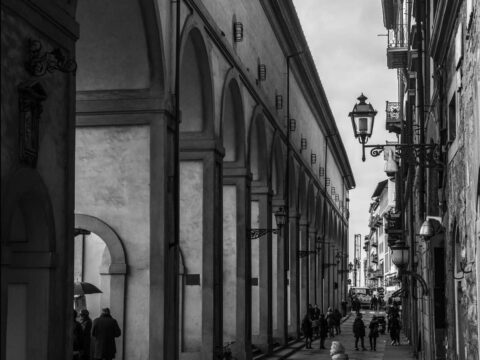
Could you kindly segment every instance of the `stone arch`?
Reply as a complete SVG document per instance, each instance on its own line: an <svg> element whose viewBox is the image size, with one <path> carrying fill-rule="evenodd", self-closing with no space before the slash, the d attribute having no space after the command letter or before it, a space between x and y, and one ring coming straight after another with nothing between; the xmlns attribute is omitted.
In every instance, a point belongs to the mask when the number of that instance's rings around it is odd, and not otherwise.
<svg viewBox="0 0 480 360"><path fill-rule="evenodd" d="M52 324L58 324L58 309L53 309L49 300L55 296L66 296L62 291L64 285L53 282L55 267L56 237L55 224L52 203L47 188L40 175L36 170L28 168L20 168L9 179L4 193L5 198L3 207L1 249L2 255L1 288L2 299L1 315L3 320L1 326L1 358L11 358L19 356L25 358L41 358L45 359L53 357L52 338L49 334L54 333ZM59 238L67 235L61 233Z"/></svg>
<svg viewBox="0 0 480 360"><path fill-rule="evenodd" d="M121 329L125 329L125 277L127 273L127 265L124 247L120 238L110 226L96 217L84 214L75 214L75 229L79 229L86 230L95 234L104 242L109 253L110 264L105 263L105 255L104 253L100 274L102 286L102 291L106 290L102 295L101 303L103 307L109 307L112 313L117 320ZM122 336L116 340L117 346L117 358L123 359L124 341L125 331L122 331Z"/></svg>
<svg viewBox="0 0 480 360"><path fill-rule="evenodd" d="M157 93L163 92L165 75L165 62L163 50L162 28L156 3L150 0L139 1L119 0L99 1L79 1L76 13L76 19L80 26L80 37L76 44L76 58L78 64L77 83L77 91L143 90L148 89Z"/></svg>
<svg viewBox="0 0 480 360"><path fill-rule="evenodd" d="M180 126L180 132L188 134L194 134L214 135L214 107L213 84L209 52L205 37L196 22L193 18L189 18L182 32L181 48L180 55L180 87L179 91L180 95L179 105L182 113L182 122Z"/></svg>
<svg viewBox="0 0 480 360"><path fill-rule="evenodd" d="M258 181L267 184L269 177L270 170L268 158L267 137L266 138L265 118L261 108L257 107L253 114L249 134L249 143L248 160L253 178L254 181Z"/></svg>
<svg viewBox="0 0 480 360"><path fill-rule="evenodd" d="M285 160L281 138L277 135L276 135L272 144L271 161L272 165L271 178L272 189L274 193L277 198L283 198L285 193Z"/></svg>
<svg viewBox="0 0 480 360"><path fill-rule="evenodd" d="M245 149L245 131L244 110L242 93L240 89L238 78L238 74L235 69L231 69L228 73L224 84L222 102L221 134L225 151L224 162L236 164L243 166L246 158Z"/></svg>

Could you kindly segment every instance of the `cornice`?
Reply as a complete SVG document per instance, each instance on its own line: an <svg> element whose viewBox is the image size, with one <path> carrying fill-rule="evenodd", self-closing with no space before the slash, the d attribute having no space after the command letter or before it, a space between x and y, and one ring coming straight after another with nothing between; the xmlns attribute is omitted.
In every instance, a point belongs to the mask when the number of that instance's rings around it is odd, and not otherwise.
<svg viewBox="0 0 480 360"><path fill-rule="evenodd" d="M305 97L311 108L316 114L315 118L322 132L327 136L339 133L336 123L310 51L294 6L292 0L278 1L273 2L263 0L261 3L265 11L275 33L285 54L291 54L302 50L304 54L294 58L292 69L292 73L299 77L299 86L301 87ZM346 180L348 188L355 188L355 182L353 174L345 148L340 136L334 136L330 142L332 145L330 149L341 171L342 175Z"/></svg>

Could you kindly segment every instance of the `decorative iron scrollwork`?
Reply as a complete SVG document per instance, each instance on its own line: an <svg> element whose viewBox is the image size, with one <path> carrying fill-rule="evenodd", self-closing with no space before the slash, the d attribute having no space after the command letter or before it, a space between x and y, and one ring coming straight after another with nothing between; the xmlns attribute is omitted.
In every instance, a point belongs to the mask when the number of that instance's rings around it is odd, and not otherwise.
<svg viewBox="0 0 480 360"><path fill-rule="evenodd" d="M56 70L66 73L71 73L75 74L77 67L76 62L72 59L68 59L60 48L57 48L49 52L42 52L42 43L37 40L29 39L28 44L28 59L25 64L25 68L31 75L40 77L44 75L48 72L51 73Z"/></svg>
<svg viewBox="0 0 480 360"><path fill-rule="evenodd" d="M370 152L371 156L376 157L378 157L384 150L384 146L376 146L372 148Z"/></svg>
<svg viewBox="0 0 480 360"><path fill-rule="evenodd" d="M259 228L249 229L249 237L251 240L260 238L270 232L273 234L278 234L278 229L271 229Z"/></svg>

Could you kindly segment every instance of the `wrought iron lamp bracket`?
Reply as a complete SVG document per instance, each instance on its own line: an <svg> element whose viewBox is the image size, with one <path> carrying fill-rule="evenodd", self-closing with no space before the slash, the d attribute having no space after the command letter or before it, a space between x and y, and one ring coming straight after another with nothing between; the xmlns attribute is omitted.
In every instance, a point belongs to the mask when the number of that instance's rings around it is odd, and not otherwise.
<svg viewBox="0 0 480 360"><path fill-rule="evenodd" d="M426 282L423 278L422 276L415 272L404 270L402 270L400 274L401 275L410 276L414 278L421 284L422 290L422 296L425 295L429 295L429 291L428 286Z"/></svg>
<svg viewBox="0 0 480 360"><path fill-rule="evenodd" d="M260 238L261 237L267 234L267 233L278 234L278 229L274 229L256 228L251 228L253 229L249 229L249 237L251 240Z"/></svg>
<svg viewBox="0 0 480 360"><path fill-rule="evenodd" d="M440 148L438 144L383 144L367 145L362 143L362 161L365 161L365 148L370 148L370 155L373 157L378 157L385 149L385 147L395 147L395 151L397 156L404 159L410 157L414 161L416 165L420 165L418 159L422 153L425 155L425 167L433 168L444 167L440 160Z"/></svg>

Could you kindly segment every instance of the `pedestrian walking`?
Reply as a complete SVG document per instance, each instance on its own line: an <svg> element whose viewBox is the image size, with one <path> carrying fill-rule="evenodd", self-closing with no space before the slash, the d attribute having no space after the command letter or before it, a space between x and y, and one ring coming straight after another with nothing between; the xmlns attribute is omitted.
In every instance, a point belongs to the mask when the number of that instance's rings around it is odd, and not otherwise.
<svg viewBox="0 0 480 360"><path fill-rule="evenodd" d="M80 312L80 324L82 328L82 336L83 342L80 357L81 360L90 360L91 346L91 339L92 321L89 315L89 311L86 309L82 309Z"/></svg>
<svg viewBox="0 0 480 360"><path fill-rule="evenodd" d="M326 336L327 338L328 330L328 324L325 318L325 316L324 314L320 314L318 322L319 331L320 343L320 349L325 349L325 345L324 347L325 341Z"/></svg>
<svg viewBox="0 0 480 360"><path fill-rule="evenodd" d="M312 331L312 323L308 312L307 312L304 317L302 321L302 331L304 335L305 339L305 345L306 349L311 349L312 337L313 336Z"/></svg>
<svg viewBox="0 0 480 360"><path fill-rule="evenodd" d="M329 307L326 316L327 323L328 325L329 335L330 337L334 337L335 321L335 317L331 307Z"/></svg>
<svg viewBox="0 0 480 360"><path fill-rule="evenodd" d="M339 335L341 332L341 327L340 329L342 315L338 309L334 309L333 314L334 314L335 326L334 324L335 328L336 335Z"/></svg>
<svg viewBox="0 0 480 360"><path fill-rule="evenodd" d="M110 310L107 308L103 308L100 316L93 321L92 331L93 343L94 347L93 352L93 358L96 360L111 360L115 358L116 351L115 338L121 336L121 331L116 320L110 315Z"/></svg>
<svg viewBox="0 0 480 360"><path fill-rule="evenodd" d="M82 328L80 323L77 320L77 313L74 309L73 312L73 324L72 328L73 338L73 360L80 360L80 357L83 346Z"/></svg>
<svg viewBox="0 0 480 360"><path fill-rule="evenodd" d="M347 354L345 354L345 349L343 345L341 343L337 341L333 341L331 347L330 351L330 355L332 360L348 360L349 358Z"/></svg>
<svg viewBox="0 0 480 360"><path fill-rule="evenodd" d="M353 324L353 331L355 339L355 350L359 350L358 345L358 341L360 340L361 342L362 350L366 350L365 346L364 345L365 329L365 325L362 319L362 314L358 312L355 320Z"/></svg>
<svg viewBox="0 0 480 360"><path fill-rule="evenodd" d="M379 324L377 319L376 316L373 316L371 321L369 325L369 334L370 350L372 351L376 351L376 340L379 335Z"/></svg>
<svg viewBox="0 0 480 360"><path fill-rule="evenodd" d="M400 335L401 325L398 316L393 316L389 318L388 323L388 330L390 334L391 340L391 345L397 346L400 345Z"/></svg>
<svg viewBox="0 0 480 360"><path fill-rule="evenodd" d="M378 300L376 296L374 294L371 300L370 307L371 310L377 311Z"/></svg>

